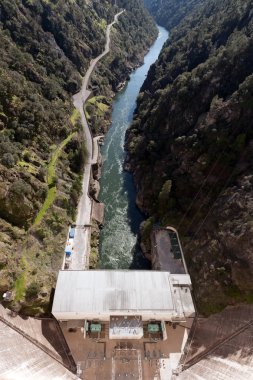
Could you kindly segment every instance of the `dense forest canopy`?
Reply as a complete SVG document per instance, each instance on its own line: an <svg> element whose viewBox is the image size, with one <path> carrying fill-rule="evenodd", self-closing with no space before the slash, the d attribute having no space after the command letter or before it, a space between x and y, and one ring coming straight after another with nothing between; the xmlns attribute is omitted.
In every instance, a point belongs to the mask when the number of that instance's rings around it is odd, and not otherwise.
<svg viewBox="0 0 253 380"><path fill-rule="evenodd" d="M165 27L169 30L179 24L180 21L187 15L196 7L200 5L205 1L203 0L176 0L178 1L172 0L144 0L144 4L154 17L159 24Z"/></svg>
<svg viewBox="0 0 253 380"><path fill-rule="evenodd" d="M229 303L252 300L252 288L253 258L250 243L253 237L252 222L253 192L252 162L253 127L253 9L251 0L244 0L152 1L145 2L157 21L168 27L174 26L156 64L152 66L139 96L134 121L127 135L128 164L133 172L138 191L137 202L141 209L150 217L143 227L143 244L150 250L149 231L154 223L171 224L178 228L184 243L188 265L195 285L195 292L200 310L206 313L218 310Z"/></svg>
<svg viewBox="0 0 253 380"><path fill-rule="evenodd" d="M51 287L55 282L55 276L61 264L68 223L74 220L81 184L82 169L85 158L84 138L81 132L79 117L72 104L72 96L80 88L81 80L89 65L90 60L102 52L105 44L105 32L107 24L111 22L121 6L126 8L121 24L112 30L114 47L108 62L120 62L120 67L112 63L110 70L112 76L101 86L101 76L97 78L97 85L111 96L111 89L115 89L121 80L125 80L129 73L122 73L125 64L129 66L136 64L155 37L157 32L153 21L141 1L118 1L118 7L114 1L102 0L0 0L0 193L0 295L8 289L12 289L14 298L13 307L21 308L17 301L27 299L21 310L27 314L41 312L40 306L46 309L49 299ZM142 41L138 40L139 34L145 37Z"/></svg>

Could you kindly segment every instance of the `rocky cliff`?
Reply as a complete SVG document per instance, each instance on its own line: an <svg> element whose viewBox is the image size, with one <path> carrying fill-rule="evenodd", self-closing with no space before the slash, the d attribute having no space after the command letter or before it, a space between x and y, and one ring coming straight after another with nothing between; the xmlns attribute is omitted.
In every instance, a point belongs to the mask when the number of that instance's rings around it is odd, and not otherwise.
<svg viewBox="0 0 253 380"><path fill-rule="evenodd" d="M150 217L143 227L143 245L149 248L149 232L153 223L170 224L178 228L183 241L189 270L193 280L195 294L200 311L207 314L239 301L252 302L252 289L253 257L251 248L253 235L252 213L253 199L252 153L253 145L253 37L253 20L252 1L222 1L212 0L196 2L172 31L170 39L161 52L158 62L152 66L139 96L134 121L127 134L126 146L128 151L127 166L133 172L137 188L137 205ZM164 1L161 5L173 3L175 8L177 1ZM168 25L177 23L168 19ZM173 20L178 18L174 13Z"/></svg>

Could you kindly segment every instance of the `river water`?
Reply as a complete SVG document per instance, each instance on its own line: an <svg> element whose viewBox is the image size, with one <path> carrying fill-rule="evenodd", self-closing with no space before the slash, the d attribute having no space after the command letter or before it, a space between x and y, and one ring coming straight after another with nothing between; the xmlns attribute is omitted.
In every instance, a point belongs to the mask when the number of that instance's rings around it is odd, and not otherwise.
<svg viewBox="0 0 253 380"><path fill-rule="evenodd" d="M158 27L159 31L158 37L145 57L143 65L132 73L127 84L121 92L116 95L113 105L112 122L109 131L106 136L104 145L102 148L103 161L102 176L100 181L101 189L99 200L105 204L105 214L104 227L100 236L100 269L144 269L149 268L149 263L142 255L137 240L140 223L144 220L143 216L135 205L135 199L136 193L131 173L123 172L123 164L125 156L124 145L125 133L132 120L138 94L152 63L156 61L164 43L168 37L168 33L163 27Z"/></svg>

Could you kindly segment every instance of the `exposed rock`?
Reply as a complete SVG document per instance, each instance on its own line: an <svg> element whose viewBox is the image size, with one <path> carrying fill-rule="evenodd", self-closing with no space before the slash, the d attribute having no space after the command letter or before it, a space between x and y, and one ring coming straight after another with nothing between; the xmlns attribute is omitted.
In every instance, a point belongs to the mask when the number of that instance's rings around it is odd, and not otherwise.
<svg viewBox="0 0 253 380"><path fill-rule="evenodd" d="M102 226L104 222L104 209L105 207L103 203L97 201L93 201L92 206L92 219L96 221L100 227L101 226Z"/></svg>

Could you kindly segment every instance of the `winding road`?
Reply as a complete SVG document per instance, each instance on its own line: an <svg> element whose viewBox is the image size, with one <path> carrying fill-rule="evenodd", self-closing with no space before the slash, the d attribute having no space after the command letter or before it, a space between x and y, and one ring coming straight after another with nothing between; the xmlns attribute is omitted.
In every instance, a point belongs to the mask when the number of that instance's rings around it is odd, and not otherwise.
<svg viewBox="0 0 253 380"><path fill-rule="evenodd" d="M91 169L91 166L94 162L95 157L93 158L94 153L93 144L93 140L84 111L84 105L91 93L88 89L90 78L93 71L98 62L110 51L110 35L112 26L118 22L118 17L125 11L123 10L116 14L112 23L107 26L106 33L106 42L104 51L99 56L92 60L84 78L83 78L81 90L73 96L73 103L75 107L79 112L81 116L81 121L86 144L87 156L87 160L84 169L82 185L82 195L79 202L76 223L77 226L83 226L91 224L91 215L92 201L89 195L89 185ZM80 228L80 227L76 229L74 240L74 247L70 269L75 270L79 270L88 269L89 265L90 243L90 228L86 227Z"/></svg>

